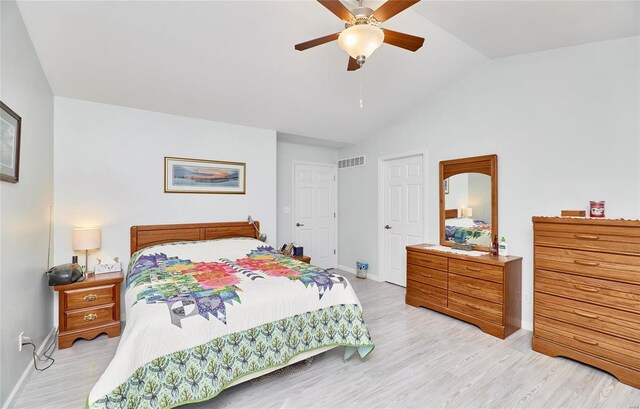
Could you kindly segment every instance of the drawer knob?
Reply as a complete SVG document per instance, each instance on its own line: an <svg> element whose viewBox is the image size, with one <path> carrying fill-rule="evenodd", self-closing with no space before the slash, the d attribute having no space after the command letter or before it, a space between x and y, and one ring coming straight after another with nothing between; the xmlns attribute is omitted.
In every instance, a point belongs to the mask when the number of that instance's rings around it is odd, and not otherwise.
<svg viewBox="0 0 640 409"><path fill-rule="evenodd" d="M590 261L582 260L575 259L574 262L575 264L587 266L596 267L600 265L600 263L594 261Z"/></svg>
<svg viewBox="0 0 640 409"><path fill-rule="evenodd" d="M478 310L480 310L480 307L474 304L466 303L465 303L467 307Z"/></svg>
<svg viewBox="0 0 640 409"><path fill-rule="evenodd" d="M466 286L472 289L477 290L479 290L482 289L478 286L470 284L466 284Z"/></svg>
<svg viewBox="0 0 640 409"><path fill-rule="evenodd" d="M95 313L89 313L91 314L86 314L84 317L84 321L93 321L97 319L97 314Z"/></svg>
<svg viewBox="0 0 640 409"><path fill-rule="evenodd" d="M468 267L467 265L466 270L475 272L479 272L482 271L478 268L472 267Z"/></svg>
<svg viewBox="0 0 640 409"><path fill-rule="evenodd" d="M599 344L598 342L590 339L584 338L577 336L573 336L574 340L587 344L594 346L598 346Z"/></svg>
<svg viewBox="0 0 640 409"><path fill-rule="evenodd" d="M597 288L586 286L578 284L574 284L574 287L579 290L589 292L598 293L599 291L599 289Z"/></svg>
<svg viewBox="0 0 640 409"><path fill-rule="evenodd" d="M89 294L84 297L84 300L88 302L93 301L95 301L97 298L97 294Z"/></svg>
<svg viewBox="0 0 640 409"><path fill-rule="evenodd" d="M585 312L578 310L573 310L574 314L584 317L592 319L597 319L600 317L597 315Z"/></svg>
<svg viewBox="0 0 640 409"><path fill-rule="evenodd" d="M591 240L598 240L599 238L600 237L596 235L580 234L574 234L574 237L578 239Z"/></svg>

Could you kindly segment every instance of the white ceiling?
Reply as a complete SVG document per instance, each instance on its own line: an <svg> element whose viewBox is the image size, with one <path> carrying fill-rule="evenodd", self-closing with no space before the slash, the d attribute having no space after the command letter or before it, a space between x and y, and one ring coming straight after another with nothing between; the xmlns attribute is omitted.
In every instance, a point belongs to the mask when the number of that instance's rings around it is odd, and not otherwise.
<svg viewBox="0 0 640 409"><path fill-rule="evenodd" d="M302 52L294 51L294 44L342 30L340 21L315 1L135 1L119 2L68 1L19 1L19 7L54 94L62 96L276 130L290 141L298 135L335 141L337 146L359 140L456 81L493 57L631 35L627 17L602 6L592 7L594 3L607 3L617 10L637 10L637 5L597 2L570 1L557 8L558 2L462 2L424 1L383 24L387 28L425 37L425 46L415 54L384 44L358 72L346 72L347 56L335 42ZM364 109L359 108L359 91L362 82ZM556 29L543 28L550 20ZM576 25L574 16L580 16L581 24Z"/></svg>
<svg viewBox="0 0 640 409"><path fill-rule="evenodd" d="M460 1L425 1L417 4L413 9L426 18L457 37L488 57L496 58L594 42L638 35L640 34L640 2L636 0L630 1L586 1L572 0L568 1L548 0L526 1L494 1L474 0Z"/></svg>

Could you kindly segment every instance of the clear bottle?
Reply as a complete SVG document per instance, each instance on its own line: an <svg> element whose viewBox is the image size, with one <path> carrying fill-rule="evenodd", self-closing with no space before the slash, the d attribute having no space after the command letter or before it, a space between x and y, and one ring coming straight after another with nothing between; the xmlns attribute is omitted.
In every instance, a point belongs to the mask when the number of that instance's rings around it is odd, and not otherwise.
<svg viewBox="0 0 640 409"><path fill-rule="evenodd" d="M508 244L504 236L503 235L499 244L498 250L498 254L501 256L507 256L509 255L508 248Z"/></svg>

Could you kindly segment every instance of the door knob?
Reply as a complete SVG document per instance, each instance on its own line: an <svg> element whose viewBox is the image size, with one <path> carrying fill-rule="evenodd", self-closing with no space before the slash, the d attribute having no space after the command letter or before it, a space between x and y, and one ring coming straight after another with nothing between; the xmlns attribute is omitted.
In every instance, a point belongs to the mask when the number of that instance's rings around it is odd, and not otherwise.
<svg viewBox="0 0 640 409"><path fill-rule="evenodd" d="M296 223L296 227L300 227L305 225L304 224L298 223Z"/></svg>
<svg viewBox="0 0 640 409"><path fill-rule="evenodd" d="M391 225L390 227L388 224L383 227L386 229L391 229Z"/></svg>

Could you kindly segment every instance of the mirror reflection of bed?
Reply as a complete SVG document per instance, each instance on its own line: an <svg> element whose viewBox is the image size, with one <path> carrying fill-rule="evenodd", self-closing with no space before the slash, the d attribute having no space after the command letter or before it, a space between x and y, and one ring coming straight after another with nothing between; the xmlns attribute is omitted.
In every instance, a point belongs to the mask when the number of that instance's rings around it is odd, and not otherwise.
<svg viewBox="0 0 640 409"><path fill-rule="evenodd" d="M491 190L491 176L480 173L471 172L458 174L448 177L447 188L445 192L445 241L463 243L490 247L492 239L491 226L492 221Z"/></svg>

